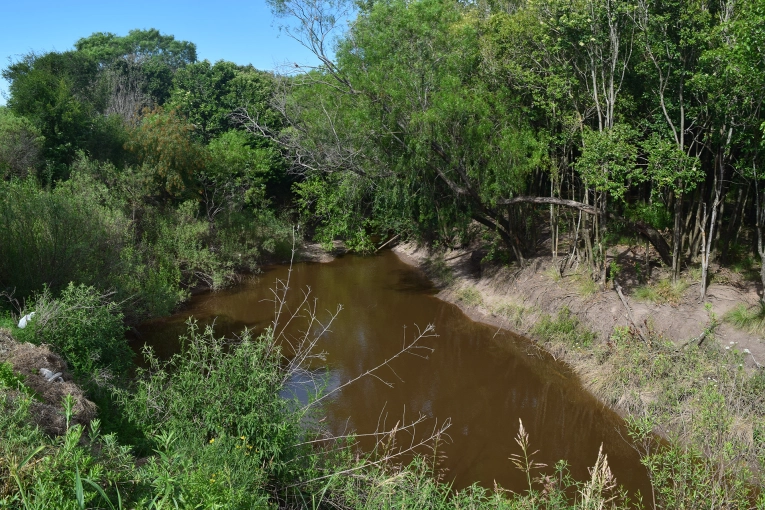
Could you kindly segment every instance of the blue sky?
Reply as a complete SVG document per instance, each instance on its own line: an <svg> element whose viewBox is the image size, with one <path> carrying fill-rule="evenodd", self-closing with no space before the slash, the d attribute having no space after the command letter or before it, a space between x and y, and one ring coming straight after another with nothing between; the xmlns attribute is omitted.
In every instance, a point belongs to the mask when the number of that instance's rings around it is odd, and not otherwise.
<svg viewBox="0 0 765 510"><path fill-rule="evenodd" d="M283 20L274 19L265 0L238 1L234 0L204 1L146 0L116 1L111 0L91 1L72 0L68 1L0 0L0 16L3 20L0 36L0 67L6 68L9 57L15 59L28 52L63 51L71 49L76 41L95 32L112 32L118 35L126 35L130 29L158 28L161 32L196 44L199 59L213 62L223 59L243 65L251 64L260 69L271 70L286 61L307 64L316 63L310 53L278 29ZM0 104L5 104L2 94L7 93L8 83L0 78Z"/></svg>

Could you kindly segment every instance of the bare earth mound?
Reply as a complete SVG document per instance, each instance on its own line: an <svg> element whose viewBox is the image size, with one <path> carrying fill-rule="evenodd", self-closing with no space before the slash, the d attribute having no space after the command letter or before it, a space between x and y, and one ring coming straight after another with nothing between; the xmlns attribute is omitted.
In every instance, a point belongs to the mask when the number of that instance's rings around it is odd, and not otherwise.
<svg viewBox="0 0 765 510"><path fill-rule="evenodd" d="M36 423L49 435L63 435L66 430L66 422L63 405L66 395L72 395L75 401L72 422L87 426L96 414L96 405L86 398L81 388L73 382L65 361L46 346L38 346L28 343L17 343L10 335L8 330L0 329L0 362L10 362L14 370L26 377L24 382L40 399L33 403L30 410ZM63 382L49 382L40 372L40 368L46 368L55 374L61 371Z"/></svg>

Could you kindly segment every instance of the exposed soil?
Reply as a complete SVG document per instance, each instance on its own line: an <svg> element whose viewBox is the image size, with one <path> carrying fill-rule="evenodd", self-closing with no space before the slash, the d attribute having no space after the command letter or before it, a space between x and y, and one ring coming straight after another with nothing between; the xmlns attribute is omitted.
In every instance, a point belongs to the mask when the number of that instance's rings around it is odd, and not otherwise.
<svg viewBox="0 0 765 510"><path fill-rule="evenodd" d="M450 270L453 280L447 283L438 281L439 275L433 268L433 253L412 243L395 246L393 250L405 263L422 268L441 285L440 298L458 305L473 319L508 329L527 336L541 313L554 315L565 306L586 326L597 333L601 341L609 338L615 326L631 326L625 307L615 290L583 292L577 275L571 273L560 278L551 256L532 259L523 269L482 263L483 253L477 250L453 250L442 254L442 260ZM616 279L621 286L635 321L644 332L648 329L680 345L700 335L710 324L710 314L703 303L699 303L699 283L691 284L677 301L671 304L657 304L636 299L633 294L637 284L633 274L626 272ZM708 290L706 302L720 321L728 311L740 304L753 305L760 299L756 284L724 269L719 270ZM713 341L741 350L748 349L751 353L746 363L753 368L765 362L765 340L722 322L714 331ZM511 322L496 312L504 304L530 310L520 321ZM465 288L480 292L480 304L465 304ZM619 264L631 268L631 258L638 256L625 249L618 257ZM659 268L654 270L654 279L658 278ZM714 280L727 282L722 285Z"/></svg>
<svg viewBox="0 0 765 510"><path fill-rule="evenodd" d="M30 412L37 425L50 435L63 435L66 431L66 421L63 409L64 398L70 394L74 399L72 422L87 426L96 414L96 405L86 398L82 389L73 382L65 361L44 345L39 346L28 343L18 343L11 336L8 330L0 328L0 362L10 362L14 370L24 376L24 384L34 392L36 397L30 408ZM40 368L46 368L55 374L60 372L63 381L49 382L40 373Z"/></svg>

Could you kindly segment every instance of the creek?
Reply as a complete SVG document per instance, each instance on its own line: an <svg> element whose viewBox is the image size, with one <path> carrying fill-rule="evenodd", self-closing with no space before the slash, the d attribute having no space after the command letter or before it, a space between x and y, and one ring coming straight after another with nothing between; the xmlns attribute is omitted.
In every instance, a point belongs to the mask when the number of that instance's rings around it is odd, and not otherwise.
<svg viewBox="0 0 765 510"><path fill-rule="evenodd" d="M458 489L476 482L492 488L494 480L507 490L520 491L527 489L525 475L513 466L509 455L522 453L515 441L520 417L530 436L531 450L539 450L534 460L548 465L541 471L552 475L554 463L563 458L578 481L589 479L588 468L595 463L601 443L617 481L633 493L640 490L644 500L651 500L646 472L629 440L623 419L584 390L577 376L527 339L469 319L458 307L435 298L437 290L421 272L401 262L394 253L387 251L373 257L347 255L325 264L296 263L291 273L289 302L294 305L307 287L317 300L318 317L325 318L341 304L343 309L328 332L321 336L317 349L326 352L327 391L360 374L398 352L405 338L411 339L417 330L433 323L438 337L424 339L422 344L433 349L427 356L401 355L373 376L365 377L325 399L322 411L331 430L338 435L345 432L372 433L383 425L389 428L404 417L408 421L423 413L428 420L418 426L418 434L427 434L438 423L450 418L449 440L439 446L444 477ZM287 279L287 266L266 267L261 275L230 290L193 296L185 309L167 318L150 321L139 327L134 349L148 342L163 359L179 350L178 336L186 330L185 321L192 315L202 324L215 323L216 333L230 335L248 327L258 332L269 326L275 315L272 290L276 279Z"/></svg>

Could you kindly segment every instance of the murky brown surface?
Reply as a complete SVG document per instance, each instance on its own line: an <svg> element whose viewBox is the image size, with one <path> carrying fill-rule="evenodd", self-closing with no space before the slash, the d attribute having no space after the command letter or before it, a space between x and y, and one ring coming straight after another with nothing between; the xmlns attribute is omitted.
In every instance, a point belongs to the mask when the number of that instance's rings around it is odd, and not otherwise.
<svg viewBox="0 0 765 510"><path fill-rule="evenodd" d="M378 373L384 379L395 384L391 389L374 377L367 377L331 396L324 408L327 419L337 434L347 429L367 434L376 430L382 415L391 426L406 412L407 420L421 413L432 418L419 428L421 432L432 429L435 420L451 419L450 443L444 445L446 476L458 489L477 481L490 488L495 480L504 487L519 492L526 488L525 475L513 467L508 457L520 451L514 440L520 417L530 435L532 448L540 450L535 460L548 464L548 474L558 459L566 459L576 480L585 480L602 444L617 481L647 497L648 479L634 449L626 442L627 434L622 420L581 388L577 378L548 356L540 354L527 340L470 320L455 306L436 299L431 284L421 273L403 263L390 251L375 257L346 256L327 264L295 264L291 279L291 302L302 297L301 289L310 287L324 318L340 304L344 310L321 340L320 349L326 351L330 389L375 366L400 349L405 332L409 339L418 326L434 324L438 337L425 340L424 344L434 349L426 359L406 354ZM195 296L187 309L167 319L149 322L139 328L143 342L150 343L163 358L178 350L177 336L185 330L184 321L192 314L202 323L215 320L218 333L238 332L245 326L262 330L273 320L272 286L277 278L286 279L287 267L273 267L254 281L228 291Z"/></svg>

